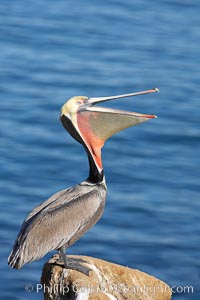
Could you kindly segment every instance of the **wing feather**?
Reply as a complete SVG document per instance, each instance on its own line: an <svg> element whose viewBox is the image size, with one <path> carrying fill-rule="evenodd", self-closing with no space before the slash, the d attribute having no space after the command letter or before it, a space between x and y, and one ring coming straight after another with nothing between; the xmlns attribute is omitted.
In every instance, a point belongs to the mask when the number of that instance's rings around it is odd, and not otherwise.
<svg viewBox="0 0 200 300"><path fill-rule="evenodd" d="M38 206L28 215L23 224L9 259L9 264L15 268L20 268L26 263L43 257L48 252L57 249L64 245L69 246L82 236L100 217L103 211L106 194L105 186L87 185L83 185L79 184L72 188L58 192L43 203Z"/></svg>

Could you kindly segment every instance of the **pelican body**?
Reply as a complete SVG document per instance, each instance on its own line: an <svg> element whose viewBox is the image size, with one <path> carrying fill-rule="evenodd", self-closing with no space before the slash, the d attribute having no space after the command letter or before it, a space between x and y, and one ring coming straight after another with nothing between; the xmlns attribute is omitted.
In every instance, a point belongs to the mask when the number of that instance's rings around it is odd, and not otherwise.
<svg viewBox="0 0 200 300"><path fill-rule="evenodd" d="M58 192L32 210L23 223L11 253L8 259L8 264L13 268L18 269L27 263L39 259L52 250L58 250L66 268L67 262L65 254L65 250L74 243L92 226L100 219L104 210L107 190L101 156L101 149L107 139L116 133L124 129L149 120L156 117L155 115L149 115L130 112L97 106L95 104L110 100L139 95L156 92L158 88L146 91L115 96L95 98L90 98L83 96L77 96L70 99L62 106L60 117L62 124L75 140L82 144L87 153L89 162L89 176L86 180L75 186Z"/></svg>

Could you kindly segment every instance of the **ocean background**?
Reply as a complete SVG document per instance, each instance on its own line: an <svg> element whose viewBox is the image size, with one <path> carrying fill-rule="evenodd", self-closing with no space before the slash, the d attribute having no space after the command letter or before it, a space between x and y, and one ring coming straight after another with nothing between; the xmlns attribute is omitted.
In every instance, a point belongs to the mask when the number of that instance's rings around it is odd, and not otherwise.
<svg viewBox="0 0 200 300"><path fill-rule="evenodd" d="M155 87L160 88L160 93L131 98L110 102L108 106L139 112L159 115L157 119L126 130L112 137L106 144L103 150L103 160L108 189L107 203L102 219L67 251L71 254L89 255L141 270L159 278L170 285L179 287L177 292L173 293L173 299L194 300L200 299L200 153L200 16L200 2L196 0L170 0L156 1L140 0L80 1L64 0L50 1L0 0L0 30L1 34L0 73L0 158L1 162L0 199L0 239L1 243L0 258L0 294L2 299L17 300L43 299L42 292L36 293L36 286L39 282L43 265L54 253L50 253L41 260L26 265L20 270L13 270L7 266L7 258L24 218L33 208L54 193L80 182L88 176L88 163L86 155L81 146L71 138L63 128L59 120L60 108L68 98L75 95L98 96L105 96L138 91ZM33 292L24 291L28 283L33 286ZM187 285L193 287L193 291L184 289Z"/></svg>

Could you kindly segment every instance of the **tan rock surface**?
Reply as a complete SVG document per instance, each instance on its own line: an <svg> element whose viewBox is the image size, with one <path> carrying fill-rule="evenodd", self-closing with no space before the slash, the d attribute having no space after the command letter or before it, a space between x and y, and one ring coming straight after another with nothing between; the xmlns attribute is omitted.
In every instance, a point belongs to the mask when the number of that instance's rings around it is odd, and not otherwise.
<svg viewBox="0 0 200 300"><path fill-rule="evenodd" d="M71 268L79 269L79 271L72 269L67 269L63 268L63 264L57 262L58 256L57 254L44 265L41 281L44 286L44 300L51 299L60 300L64 299L77 300L153 300L167 300L171 299L171 291L169 286L158 279L143 272L95 258L83 256L67 256Z"/></svg>

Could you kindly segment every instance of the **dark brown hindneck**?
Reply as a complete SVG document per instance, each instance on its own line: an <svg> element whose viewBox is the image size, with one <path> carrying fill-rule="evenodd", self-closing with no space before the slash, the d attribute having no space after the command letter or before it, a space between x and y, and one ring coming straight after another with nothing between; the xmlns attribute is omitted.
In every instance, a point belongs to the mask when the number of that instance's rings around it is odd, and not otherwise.
<svg viewBox="0 0 200 300"><path fill-rule="evenodd" d="M88 180L94 183L101 183L103 181L104 177L104 172L103 168L99 173L99 171L94 161L92 156L87 148L88 147L84 147L87 153L89 162L89 175Z"/></svg>

